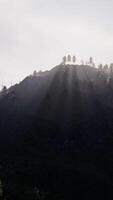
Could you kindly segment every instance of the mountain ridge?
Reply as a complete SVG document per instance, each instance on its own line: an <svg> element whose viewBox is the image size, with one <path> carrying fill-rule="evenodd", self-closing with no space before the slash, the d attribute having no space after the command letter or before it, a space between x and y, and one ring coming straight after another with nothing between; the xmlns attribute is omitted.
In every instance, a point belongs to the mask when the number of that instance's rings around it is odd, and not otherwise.
<svg viewBox="0 0 113 200"><path fill-rule="evenodd" d="M26 77L21 83L10 88L8 90L3 96L0 102L0 108L1 118L3 121L3 116L8 117L8 120L11 120L8 115L8 111L10 116L14 117L14 114L21 117L25 115L26 117L30 116L32 121L32 117L34 117L34 113L40 111L39 117L41 118L41 115L47 115L47 119L49 116L47 113L51 113L51 117L57 113L57 108L55 109L57 106L57 101L59 101L58 105L60 106L62 103L62 109L64 105L64 109L65 115L67 111L67 118L69 118L70 113L74 112L72 107L71 109L71 105L75 106L73 100L76 98L79 109L76 107L76 112L79 112L81 102L82 109L86 109L82 112L86 113L88 108L92 116L95 104L93 108L94 101L98 101L101 105L102 109L112 109L112 98L113 100L112 91L112 82L107 84L107 79L105 75L100 75L98 69L87 66L74 66L76 65L71 66L67 65L68 66L57 66L51 70L47 72L42 72L42 74L38 76L31 76ZM49 107L54 110L49 112ZM12 119L12 123L14 123L14 119ZM58 114L59 116L60 111L59 109ZM65 107L64 104L68 104Z"/></svg>
<svg viewBox="0 0 113 200"><path fill-rule="evenodd" d="M102 196L103 188L106 187L105 194L112 196L112 179L113 131L113 92L113 80L107 81L108 75L95 68L89 66L67 65L60 65L47 72L34 76L30 76L25 79L18 85L16 85L4 94L3 95L0 101L0 152L4 172L12 181L12 187L16 184L15 179L12 180L11 176L16 177L16 181L18 182L19 188L23 188L19 183L20 179L25 180L25 185L37 185L43 190L49 191L53 196L59 194L64 199L68 199L71 193L76 196L75 193L83 197L92 197L91 191L96 196L99 192ZM16 194L21 196L16 189ZM83 194L79 194L82 190Z"/></svg>

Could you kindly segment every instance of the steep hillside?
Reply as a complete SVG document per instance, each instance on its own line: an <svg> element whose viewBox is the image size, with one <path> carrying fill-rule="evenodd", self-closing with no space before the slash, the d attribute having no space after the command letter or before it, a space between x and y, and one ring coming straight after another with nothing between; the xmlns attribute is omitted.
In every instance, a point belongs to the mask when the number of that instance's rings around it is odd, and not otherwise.
<svg viewBox="0 0 113 200"><path fill-rule="evenodd" d="M72 198L69 196L79 194L82 198L87 197L93 198L93 194L96 197L99 193L104 196L107 195L107 199L110 199L108 195L112 196L112 188L113 146L113 82L112 78L108 79L108 75L95 68L84 66L67 65L67 66L60 65L47 72L40 73L35 76L30 76L25 79L19 84L14 86L0 95L0 152L3 171L4 176L7 183L7 190L11 199L13 196L11 188L17 183L19 189L15 189L15 198L22 199L23 197L19 194L22 187L19 180L24 180L24 189L26 190L25 185L32 187L35 185L49 193L52 199L65 199ZM9 184L8 178L12 180L12 185ZM103 188L105 189L103 194Z"/></svg>

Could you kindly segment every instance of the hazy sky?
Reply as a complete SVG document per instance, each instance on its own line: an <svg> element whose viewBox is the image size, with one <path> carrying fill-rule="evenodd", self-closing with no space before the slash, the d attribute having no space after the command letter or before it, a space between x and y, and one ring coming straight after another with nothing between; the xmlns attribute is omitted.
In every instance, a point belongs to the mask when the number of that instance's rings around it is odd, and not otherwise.
<svg viewBox="0 0 113 200"><path fill-rule="evenodd" d="M0 79L1 83L9 85L12 82L13 83L17 82L22 79L27 75L31 74L34 70L49 69L61 62L62 56L69 53L73 55L77 55L78 59L84 59L85 61L90 57L88 56L93 56L97 64L102 62L103 64L113 62L113 0L0 0Z"/></svg>

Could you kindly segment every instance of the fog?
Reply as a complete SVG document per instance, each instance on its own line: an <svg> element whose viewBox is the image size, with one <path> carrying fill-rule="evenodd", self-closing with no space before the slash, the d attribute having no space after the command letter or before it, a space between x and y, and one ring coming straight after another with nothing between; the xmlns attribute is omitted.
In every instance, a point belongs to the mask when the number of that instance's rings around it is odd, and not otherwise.
<svg viewBox="0 0 113 200"><path fill-rule="evenodd" d="M87 0L31 0L0 0L0 84L6 84L8 87L11 83L13 84L20 81L27 75L31 74L35 70L44 70L49 69L61 62L62 56L69 53L77 56L78 60L82 59L86 61L92 55L96 64L103 63L108 63L113 62L113 26L112 22L113 14L112 10L113 6L113 1L109 0L101 0L97 1Z"/></svg>

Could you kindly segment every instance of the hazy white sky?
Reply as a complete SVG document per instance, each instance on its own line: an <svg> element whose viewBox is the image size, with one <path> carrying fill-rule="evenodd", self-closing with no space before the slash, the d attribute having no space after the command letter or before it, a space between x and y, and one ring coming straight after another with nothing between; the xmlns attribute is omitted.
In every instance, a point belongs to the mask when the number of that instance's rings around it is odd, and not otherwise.
<svg viewBox="0 0 113 200"><path fill-rule="evenodd" d="M62 56L69 53L73 55L77 55L78 59L83 59L86 61L90 55L94 57L96 63L108 63L113 62L113 10L113 0L0 0L0 80L0 84L5 84L9 85L12 81L13 83L17 82L22 79L27 75L31 74L35 69L38 70L49 69L61 62Z"/></svg>

